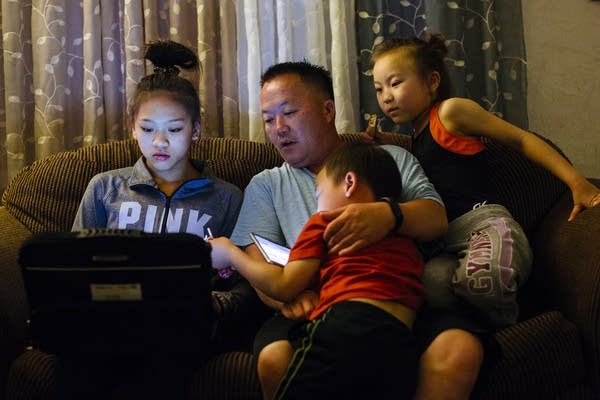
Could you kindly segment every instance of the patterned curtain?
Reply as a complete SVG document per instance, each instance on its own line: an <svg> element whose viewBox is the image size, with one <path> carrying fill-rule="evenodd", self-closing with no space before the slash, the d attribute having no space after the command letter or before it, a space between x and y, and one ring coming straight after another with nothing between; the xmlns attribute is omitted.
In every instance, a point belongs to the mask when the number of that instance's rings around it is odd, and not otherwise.
<svg viewBox="0 0 600 400"><path fill-rule="evenodd" d="M3 1L1 4L3 47L3 70L0 76L0 85L3 89L0 130L0 190L22 168L34 161L56 152L128 137L126 122L127 95L148 70L142 58L145 41L161 38L171 38L196 49L198 45L198 33L196 11L202 8L193 1L130 1L86 0L82 2L66 0Z"/></svg>
<svg viewBox="0 0 600 400"><path fill-rule="evenodd" d="M196 81L203 107L202 134L212 136L240 137L264 142L258 99L259 76L264 69L274 62L306 59L326 66L333 74L338 111L336 122L341 131L354 131L358 123L358 106L352 100L359 96L355 50L354 0L102 0L2 0L0 7L3 52L0 68L0 193L12 177L22 168L36 160L56 152L128 137L126 115L127 99L137 83L150 70L143 60L144 43L154 39L171 39L182 43L197 51L202 64L202 72Z"/></svg>
<svg viewBox="0 0 600 400"><path fill-rule="evenodd" d="M360 61L360 108L363 129L370 114L381 115L380 128L387 131L408 132L408 126L395 126L384 118L377 104L372 85L372 77L369 60L373 46L388 37L409 35L422 36L425 31L442 33L448 41L449 53L446 61L451 77L455 96L470 98L478 102L486 109L516 125L526 129L528 125L526 101L526 65L521 6L520 0L505 0L501 2L490 0L464 0L460 1L434 0L404 0L396 1L374 0L357 0L357 24Z"/></svg>
<svg viewBox="0 0 600 400"><path fill-rule="evenodd" d="M355 47L354 1L348 0L270 0L266 1L240 0L238 4L238 49L239 65L238 76L240 88L240 108L250 112L240 114L240 132L247 132L247 138L257 141L264 141L259 99L259 81L261 72L271 65L278 62L307 60L313 63L325 66L332 74L336 104L336 126L340 132L354 132L358 124L358 104L352 100L358 98L358 86Z"/></svg>
<svg viewBox="0 0 600 400"><path fill-rule="evenodd" d="M356 131L370 113L380 113L373 93L368 61L373 44L390 35L421 34L427 29L442 31L450 41L451 56L447 59L460 95L474 98L490 110L521 126L526 126L524 50L519 0L508 0L497 4L491 1L379 0L209 0L1 0L0 7L2 49L0 70L0 192L19 170L34 161L56 152L128 137L126 115L127 99L140 78L151 70L142 60L144 42L159 38L176 40L196 50L202 63L202 73L196 82L203 106L203 135L237 137L264 142L258 98L259 74L272 63L305 59L325 66L332 72L337 106L336 124L341 132Z"/></svg>

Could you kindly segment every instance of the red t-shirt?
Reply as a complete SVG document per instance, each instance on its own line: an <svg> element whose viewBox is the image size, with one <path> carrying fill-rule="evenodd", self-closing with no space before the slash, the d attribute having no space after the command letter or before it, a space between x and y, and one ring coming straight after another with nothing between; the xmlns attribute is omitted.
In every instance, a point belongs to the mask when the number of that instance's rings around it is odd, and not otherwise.
<svg viewBox="0 0 600 400"><path fill-rule="evenodd" d="M310 313L310 319L315 319L333 304L353 298L365 298L395 301L415 310L421 305L423 298L423 286L421 280L424 264L412 239L404 236L389 236L378 242L349 256L339 256L327 257L327 249L323 239L323 233L328 223L315 213L306 223L292 248L288 262L308 258L318 258L324 261L319 271L320 293L319 305Z"/></svg>

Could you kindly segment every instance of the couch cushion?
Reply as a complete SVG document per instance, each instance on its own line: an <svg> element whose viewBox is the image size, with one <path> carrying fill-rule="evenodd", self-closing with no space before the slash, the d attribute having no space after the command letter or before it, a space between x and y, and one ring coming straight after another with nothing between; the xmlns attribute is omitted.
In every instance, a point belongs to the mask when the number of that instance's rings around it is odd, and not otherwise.
<svg viewBox="0 0 600 400"><path fill-rule="evenodd" d="M35 162L21 171L11 182L3 194L3 203L9 212L34 233L48 231L69 231L81 198L90 179L99 172L133 165L141 154L135 140L129 139L86 147L73 151L61 152ZM271 168L281 163L281 158L272 146L268 144L233 139L213 138L204 138L194 144L191 150L192 157L207 160L217 175L243 189L254 175L266 168Z"/></svg>
<svg viewBox="0 0 600 400"><path fill-rule="evenodd" d="M532 162L520 153L509 147L492 140L484 139L488 152L490 170L490 186L501 202L511 212L513 216L521 225L529 236L567 188L562 182L544 168ZM542 138L552 146L560 152L558 148L548 139Z"/></svg>
<svg viewBox="0 0 600 400"><path fill-rule="evenodd" d="M587 389L580 385L585 372L580 340L576 327L557 312L548 312L498 332L496 336L502 349L503 357L491 369L485 381L480 381L471 399L499 399L556 398L557 394L573 391L587 393ZM256 373L256 361L252 355L247 353L232 352L218 355L197 370L192 381L192 399L260 399L260 389ZM29 394L28 398L44 398L55 390L55 357L45 353L34 350L23 353L12 365L7 393ZM30 397L35 393L38 397Z"/></svg>
<svg viewBox="0 0 600 400"><path fill-rule="evenodd" d="M542 167L534 163L515 150L494 140L483 139L488 151L488 158L490 166L490 186L500 202L510 210L514 217L523 227L529 236L557 200L567 189L563 183ZM394 144L409 149L411 140L410 136L402 134L388 136L388 140L395 140ZM341 136L347 141L361 140L361 134L345 134ZM538 135L540 137L562 154L561 150L549 140Z"/></svg>
<svg viewBox="0 0 600 400"><path fill-rule="evenodd" d="M411 137L405 134L390 134L386 139L386 143L391 140L391 144L402 147L406 149L410 149ZM341 134L341 138L346 142L350 142L363 141L364 139L364 133L347 133Z"/></svg>
<svg viewBox="0 0 600 400"><path fill-rule="evenodd" d="M496 336L502 350L502 357L490 370L486 380L480 381L472 399L498 399L555 398L558 393L564 393L582 382L585 375L581 338L577 327L556 311L541 314L535 317L499 331Z"/></svg>
<svg viewBox="0 0 600 400"><path fill-rule="evenodd" d="M70 230L80 201L87 184L94 174L109 167L107 164L100 164L96 162L77 158L70 154L61 153L36 162L23 170L11 181L4 194L3 201L7 209L13 215L30 230L35 233L47 231L66 231Z"/></svg>
<svg viewBox="0 0 600 400"><path fill-rule="evenodd" d="M137 142L133 139L115 141L83 147L73 151L58 153L58 155L70 155L76 158L92 161L104 166L105 168L114 169L125 167L132 165L141 155Z"/></svg>
<svg viewBox="0 0 600 400"><path fill-rule="evenodd" d="M215 159L211 160L207 160L208 164L216 176L237 186L243 190L253 176L265 169L262 164L258 164L254 161L249 159Z"/></svg>
<svg viewBox="0 0 600 400"><path fill-rule="evenodd" d="M279 154L271 144L254 142L230 138L203 138L194 145L191 150L191 154L192 158L207 160L216 175L220 178L234 184L243 190L247 185L253 176L265 169L272 168L280 165L283 161Z"/></svg>
<svg viewBox="0 0 600 400"><path fill-rule="evenodd" d="M36 350L28 350L23 353L12 363L8 377L6 391L6 395L8 399L52 399L56 398L56 367L57 363L56 356Z"/></svg>
<svg viewBox="0 0 600 400"><path fill-rule="evenodd" d="M271 166L280 165L282 160L274 146L269 143L263 143L233 138L204 137L192 145L191 152L192 158L208 160L229 159L242 159L253 160L258 164Z"/></svg>
<svg viewBox="0 0 600 400"><path fill-rule="evenodd" d="M191 390L191 399L232 400L257 400L262 398L256 367L256 360L252 354L241 352L231 352L217 355L210 360L197 371L192 381Z"/></svg>
<svg viewBox="0 0 600 400"><path fill-rule="evenodd" d="M64 151L36 161L19 172L15 178L10 182L3 195L3 203L9 211L13 215L30 230L35 233L47 231L66 231L70 230L81 198L90 179L96 174L103 171L132 165L140 154L135 140L124 140L90 146L73 151Z"/></svg>

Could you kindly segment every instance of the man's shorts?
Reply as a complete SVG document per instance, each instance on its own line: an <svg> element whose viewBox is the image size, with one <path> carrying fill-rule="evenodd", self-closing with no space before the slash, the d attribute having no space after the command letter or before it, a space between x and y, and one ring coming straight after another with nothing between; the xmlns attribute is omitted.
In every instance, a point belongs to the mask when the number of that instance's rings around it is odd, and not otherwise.
<svg viewBox="0 0 600 400"><path fill-rule="evenodd" d="M420 352L424 351L435 338L442 332L449 329L460 329L469 332L478 338L484 347L484 358L479 375L478 384L485 381L489 369L501 356L501 349L492 332L488 327L466 312L462 314L441 309L432 309L424 308L418 312L416 321L413 326L413 332L419 344ZM256 357L265 346L279 340L287 340L293 342L297 337L297 332L306 321L292 320L284 317L281 313L277 313L265 322L259 330L254 341L254 353Z"/></svg>

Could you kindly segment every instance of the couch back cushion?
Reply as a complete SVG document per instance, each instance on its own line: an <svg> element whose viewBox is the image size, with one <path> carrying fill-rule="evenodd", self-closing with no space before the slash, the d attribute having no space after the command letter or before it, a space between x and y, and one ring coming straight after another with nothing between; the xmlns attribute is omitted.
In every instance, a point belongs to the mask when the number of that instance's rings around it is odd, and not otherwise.
<svg viewBox="0 0 600 400"><path fill-rule="evenodd" d="M488 154L488 160L490 168L490 186L495 197L511 212L513 216L522 226L527 234L531 235L541 221L567 189L566 185L545 169L531 161L515 150L496 141L484 139ZM399 134L391 137L395 140L394 144L410 149L411 136ZM564 156L561 150L553 143L544 137L532 132L544 140ZM357 140L361 136L356 134L342 135L350 140Z"/></svg>
<svg viewBox="0 0 600 400"><path fill-rule="evenodd" d="M81 198L90 179L96 174L104 171L133 165L141 155L136 141L131 139L90 146L73 151L60 152L35 162L25 168L10 182L3 195L3 204L18 220L34 233L50 231L66 231L70 230ZM254 175L266 168L270 168L280 165L282 160L272 145L236 139L220 138L203 138L192 146L191 153L193 158L206 160L217 176L234 184L243 189Z"/></svg>
<svg viewBox="0 0 600 400"><path fill-rule="evenodd" d="M33 232L70 230L81 197L92 176L103 171L133 165L141 155L136 141L130 139L91 146L72 151L61 152L37 161L25 168L10 182L3 195L3 203L12 214ZM529 234L567 188L562 183L544 169L534 164L513 150L495 142L487 141L491 171L491 185L496 191L498 196ZM191 158L207 160L217 176L243 189L254 175L262 170L280 165L282 160L273 145L232 138L202 138L191 147ZM397 145L409 148L410 138L405 135L397 135ZM361 134L342 134L344 141L360 141Z"/></svg>
<svg viewBox="0 0 600 400"><path fill-rule="evenodd" d="M208 161L216 176L224 180L234 184L243 190L254 175L265 169L279 166L283 161L281 157L274 147L269 143L260 143L251 141L232 138L203 138L192 147L191 154L192 158L206 160Z"/></svg>
<svg viewBox="0 0 600 400"><path fill-rule="evenodd" d="M506 206L513 216L530 236L541 221L567 189L566 185L544 168L534 163L518 152L498 142L485 139L485 144L488 151L488 160L490 167L490 186L501 203ZM540 136L544 140L562 154L559 148L549 140Z"/></svg>
<svg viewBox="0 0 600 400"><path fill-rule="evenodd" d="M542 167L534 163L518 152L496 141L484 139L488 154L488 160L490 168L490 186L501 204L505 205L515 218L522 226L527 234L531 234L551 208L567 189L565 185L553 175ZM391 137L395 140L394 144L410 149L410 136L400 134ZM357 134L342 135L346 140L357 140L361 136ZM564 155L561 150L548 139L536 134L558 151Z"/></svg>

